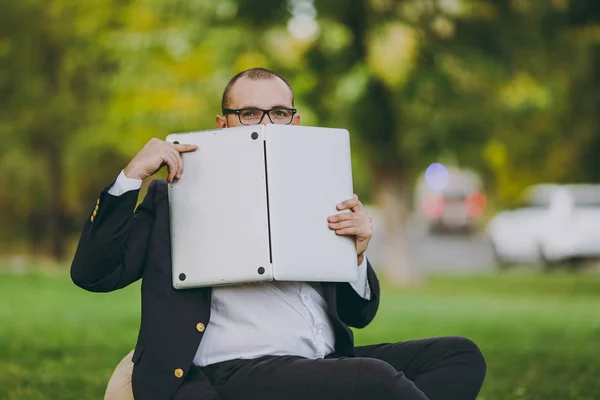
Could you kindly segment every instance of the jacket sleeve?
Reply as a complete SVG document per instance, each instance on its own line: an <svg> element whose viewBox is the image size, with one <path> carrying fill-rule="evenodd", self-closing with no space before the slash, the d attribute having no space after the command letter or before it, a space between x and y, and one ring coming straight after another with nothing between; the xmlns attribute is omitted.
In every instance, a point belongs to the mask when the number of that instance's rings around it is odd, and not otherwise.
<svg viewBox="0 0 600 400"><path fill-rule="evenodd" d="M369 324L374 318L377 312L380 300L380 288L378 279L374 270L367 260L367 277L369 286L371 290L371 296L369 300L362 298L349 283L338 283L336 292L338 313L342 321L351 327L362 328Z"/></svg>
<svg viewBox="0 0 600 400"><path fill-rule="evenodd" d="M134 212L137 201L139 190L133 190L118 196L114 196L108 193L109 187L105 188L101 193L93 213L86 220L71 267L70 273L73 281L77 286L92 292L107 292L123 288L141 278L143 271L148 244L154 220L154 204L153 200L156 187L156 180L150 184L146 197Z"/></svg>

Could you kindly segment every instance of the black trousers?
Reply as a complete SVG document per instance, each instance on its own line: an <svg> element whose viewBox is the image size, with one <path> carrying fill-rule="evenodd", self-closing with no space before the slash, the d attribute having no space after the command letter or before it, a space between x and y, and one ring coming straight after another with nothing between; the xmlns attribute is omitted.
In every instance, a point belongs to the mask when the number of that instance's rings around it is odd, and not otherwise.
<svg viewBox="0 0 600 400"><path fill-rule="evenodd" d="M351 358L332 355L324 359L308 359L296 356L268 356L250 360L236 360L215 364L202 369L218 392L221 400L246 400L250 399L279 400L357 400L361 399L386 400L474 400L482 387L486 371L486 365L482 353L472 341L459 337L440 337L397 343L355 347L356 356ZM187 399L197 399L189 392ZM193 380L193 372L187 378Z"/></svg>

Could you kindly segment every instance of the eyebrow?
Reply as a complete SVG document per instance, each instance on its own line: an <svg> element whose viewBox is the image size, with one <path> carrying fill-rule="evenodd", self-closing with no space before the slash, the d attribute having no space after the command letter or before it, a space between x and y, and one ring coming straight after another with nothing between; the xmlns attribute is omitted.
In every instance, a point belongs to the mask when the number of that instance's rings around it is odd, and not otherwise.
<svg viewBox="0 0 600 400"><path fill-rule="evenodd" d="M252 105L245 105L239 108L240 109L261 109L260 107ZM280 108L294 108L286 105L276 104L278 105L273 105L269 108L267 109Z"/></svg>

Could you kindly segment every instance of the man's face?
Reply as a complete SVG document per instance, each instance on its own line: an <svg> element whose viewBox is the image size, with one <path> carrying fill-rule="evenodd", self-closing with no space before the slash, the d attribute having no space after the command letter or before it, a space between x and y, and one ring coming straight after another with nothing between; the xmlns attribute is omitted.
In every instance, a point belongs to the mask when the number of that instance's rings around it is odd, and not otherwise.
<svg viewBox="0 0 600 400"><path fill-rule="evenodd" d="M293 108L292 101L292 94L288 86L280 79L276 78L270 79L252 80L245 78L241 78L235 83L230 92L228 108L234 109L251 108L257 108L266 110L279 107ZM241 124L237 115L233 114L223 116L219 115L216 119L217 128L222 128L240 126ZM300 123L300 117L297 113L290 124L297 125ZM260 123L265 124L271 124L271 122L266 114Z"/></svg>

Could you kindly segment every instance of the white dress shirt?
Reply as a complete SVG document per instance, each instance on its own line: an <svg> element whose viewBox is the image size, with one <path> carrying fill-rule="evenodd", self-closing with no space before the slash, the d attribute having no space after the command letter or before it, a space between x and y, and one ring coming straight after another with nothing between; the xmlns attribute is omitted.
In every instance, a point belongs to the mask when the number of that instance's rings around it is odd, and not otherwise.
<svg viewBox="0 0 600 400"><path fill-rule="evenodd" d="M195 365L204 366L234 359L252 359L267 355L295 355L312 359L323 358L334 351L335 339L333 328L327 314L327 304L321 294L321 284L315 283L274 281L270 282L218 287L212 289L211 316L200 345L193 361ZM141 180L128 178L122 171L108 193L115 196L141 188ZM371 294L367 279L367 262L365 257L358 269L358 279L350 284L361 297L370 300Z"/></svg>

